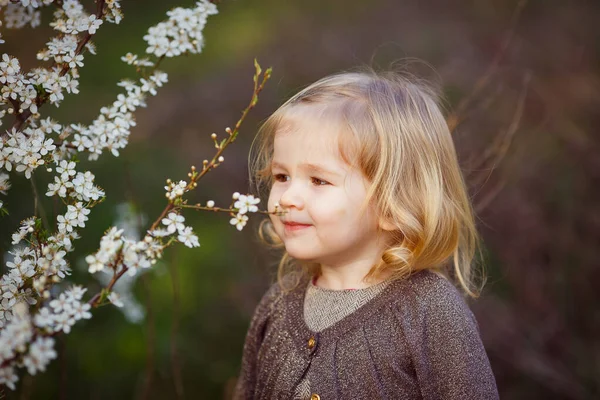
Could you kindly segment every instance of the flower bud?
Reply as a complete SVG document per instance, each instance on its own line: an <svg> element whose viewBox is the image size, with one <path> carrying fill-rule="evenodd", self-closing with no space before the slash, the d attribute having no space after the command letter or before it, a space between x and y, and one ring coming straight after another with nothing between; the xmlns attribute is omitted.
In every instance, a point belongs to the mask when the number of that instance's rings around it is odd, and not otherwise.
<svg viewBox="0 0 600 400"><path fill-rule="evenodd" d="M221 155L218 159L218 160L220 163L224 162L224 157L222 156Z"/></svg>
<svg viewBox="0 0 600 400"><path fill-rule="evenodd" d="M212 208L214 207L215 203L214 201L210 200L207 203L207 207Z"/></svg>

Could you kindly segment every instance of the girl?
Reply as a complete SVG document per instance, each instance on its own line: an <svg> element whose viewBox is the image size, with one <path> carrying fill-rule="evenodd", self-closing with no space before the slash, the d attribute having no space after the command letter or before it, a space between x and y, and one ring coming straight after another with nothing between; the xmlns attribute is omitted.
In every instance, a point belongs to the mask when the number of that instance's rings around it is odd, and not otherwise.
<svg viewBox="0 0 600 400"><path fill-rule="evenodd" d="M476 320L452 281L471 298L479 294L471 265L478 242L473 213L450 134L433 92L420 82L393 73L379 74L370 71L338 74L319 80L288 100L262 125L257 138L252 166L258 187L270 189L268 208L272 213L260 228L263 239L284 249L276 284L269 289L255 310L244 346L242 368L235 394L236 399L498 399L494 376L481 341Z"/></svg>

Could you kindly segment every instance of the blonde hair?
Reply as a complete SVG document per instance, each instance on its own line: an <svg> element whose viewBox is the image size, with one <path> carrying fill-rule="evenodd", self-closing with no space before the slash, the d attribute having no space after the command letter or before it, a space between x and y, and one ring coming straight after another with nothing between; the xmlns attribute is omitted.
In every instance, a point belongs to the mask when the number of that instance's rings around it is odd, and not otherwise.
<svg viewBox="0 0 600 400"><path fill-rule="evenodd" d="M252 146L250 167L251 179L261 195L272 186L271 167L274 137L290 112L299 105L319 105L321 118L336 117L343 126L343 139L339 139L340 153L346 162L358 168L371 183L366 202L372 201L382 218L393 226L393 242L369 272L366 279L378 276L384 272L391 272L393 279L402 279L420 270L430 269L451 279L469 296L478 297L484 282L483 270L477 277L474 261L475 252L479 249L480 241L475 225L474 214L448 126L438 104L439 97L428 85L416 78L395 72L377 73L370 69L356 72L345 72L326 77L310 85L289 99L263 123ZM284 251L278 270L278 281L284 286L284 277L293 277L285 280L293 287L304 277L319 272L319 265L295 261ZM262 221L259 234L263 241L277 248L284 248L269 219Z"/></svg>

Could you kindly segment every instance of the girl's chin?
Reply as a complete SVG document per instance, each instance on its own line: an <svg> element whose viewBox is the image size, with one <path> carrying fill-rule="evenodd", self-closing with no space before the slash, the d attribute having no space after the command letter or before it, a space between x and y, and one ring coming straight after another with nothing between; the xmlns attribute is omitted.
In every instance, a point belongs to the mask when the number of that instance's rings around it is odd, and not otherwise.
<svg viewBox="0 0 600 400"><path fill-rule="evenodd" d="M293 246L290 246L286 245L286 251L288 255L296 260L306 262L317 262L317 261L314 254L311 254L306 251L306 249L299 249Z"/></svg>

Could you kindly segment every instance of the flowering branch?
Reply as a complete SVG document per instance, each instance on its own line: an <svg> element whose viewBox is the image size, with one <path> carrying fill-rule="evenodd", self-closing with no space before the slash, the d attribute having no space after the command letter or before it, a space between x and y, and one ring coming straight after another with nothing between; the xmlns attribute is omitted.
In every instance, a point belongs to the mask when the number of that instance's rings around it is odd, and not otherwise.
<svg viewBox="0 0 600 400"><path fill-rule="evenodd" d="M110 227L101 239L98 252L86 257L90 273L104 271L112 275L104 287L87 301L83 298L88 289L76 285L60 292L56 288L71 272L65 255L73 250L72 242L79 238L78 229L84 227L92 208L104 201L105 191L95 184L95 176L89 171L77 171L76 153L87 152L89 160L95 160L107 149L115 156L127 145L131 129L136 125L134 113L138 107L144 107L146 95L154 95L168 80L167 74L156 69L165 58L199 53L203 45L202 31L209 16L217 13L216 6L207 0L198 1L194 8L175 8L167 13L168 19L150 28L144 38L148 45L146 51L155 61L129 53L121 59L135 68L140 77L139 82L124 80L119 83L126 93L118 95L112 105L101 108L99 116L88 126L81 124L62 125L49 118L41 119L40 109L46 102L58 106L66 93L78 94L79 67L83 67L83 49L95 55L95 49L90 40L103 21L119 23L122 17L118 0L96 0L96 13L88 15L78 0L58 0L51 25L58 33L37 56L39 60L53 62L49 68L38 68L22 73L18 59L2 53L0 64L0 121L7 114L16 116L11 128L0 136L0 195L10 189L9 173L22 172L28 180L39 166L46 165L46 171L55 173L53 182L48 185L46 195L59 197L67 211L55 218L56 233L44 228L36 206L33 216L22 221L20 227L12 236L12 244L23 246L8 252L14 257L7 264L8 272L0 278L0 384L13 389L18 379L17 368L24 367L31 376L44 369L56 356L54 337L60 333L68 333L78 320L91 318L91 309L111 303L118 307L124 306L113 288L124 275L135 276L138 270L151 267L169 246L179 241L188 247L199 247L198 239L179 211L190 207L183 198L184 193L196 188L198 180L224 162L223 151L235 140L248 113L257 103L258 97L271 73L270 67L264 74L255 60L254 88L251 100L233 129L226 128L228 136L218 143L216 133L211 136L217 150L210 161L204 160L201 172L191 167L190 183L166 181L168 204L141 241L125 237L122 229ZM40 6L52 4L54 0L22 0L12 3L0 0L0 9L4 8L4 21L9 28L39 25ZM229 222L240 231L248 220L247 213L257 212L260 199L235 193L230 208L207 206L213 211L227 211L233 217ZM0 199L0 216L8 212Z"/></svg>

